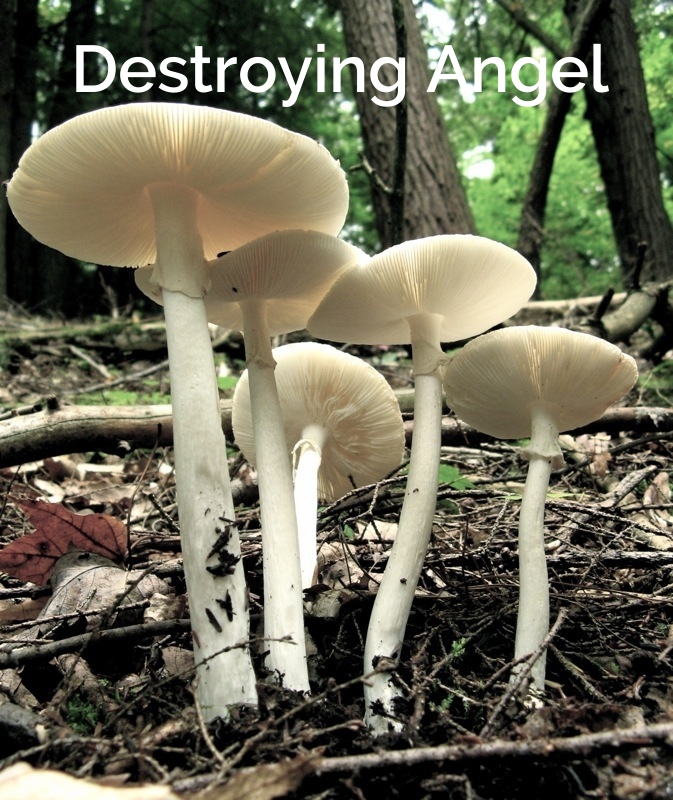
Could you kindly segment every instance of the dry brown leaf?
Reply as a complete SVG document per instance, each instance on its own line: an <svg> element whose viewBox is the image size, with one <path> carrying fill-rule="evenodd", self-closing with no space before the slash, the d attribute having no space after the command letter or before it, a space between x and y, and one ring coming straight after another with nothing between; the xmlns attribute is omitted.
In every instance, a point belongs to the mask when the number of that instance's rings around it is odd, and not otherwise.
<svg viewBox="0 0 673 800"><path fill-rule="evenodd" d="M166 583L156 576L138 571L128 572L104 557L84 551L72 551L58 560L52 575L53 595L38 618L43 622L52 617L67 615L77 615L87 612L109 610L119 605L119 613L124 615L124 607L150 600L155 592L166 595L171 591ZM124 619L109 620L108 624L136 621L143 613L135 610L131 615L134 619L128 620L128 613Z"/></svg>
<svg viewBox="0 0 673 800"><path fill-rule="evenodd" d="M179 800L177 796L166 787L159 786L117 787L102 786L94 782L75 778L64 773L46 769L36 769L23 762L14 765L0 772L0 800L65 800L139 800Z"/></svg>
<svg viewBox="0 0 673 800"><path fill-rule="evenodd" d="M20 580L40 585L46 584L49 580L56 561L70 550L77 549L101 555L114 561L122 561L127 552L127 535L125 523L106 514L94 514L82 515L73 513L58 503L48 503L24 499L15 503L24 511L35 531L15 540L0 551L0 570Z"/></svg>
<svg viewBox="0 0 673 800"><path fill-rule="evenodd" d="M275 764L265 764L249 769L243 770L232 777L225 786L212 788L198 794L194 800L249 800L272 800L286 795L297 790L305 778L314 771L312 759L300 756L288 761Z"/></svg>

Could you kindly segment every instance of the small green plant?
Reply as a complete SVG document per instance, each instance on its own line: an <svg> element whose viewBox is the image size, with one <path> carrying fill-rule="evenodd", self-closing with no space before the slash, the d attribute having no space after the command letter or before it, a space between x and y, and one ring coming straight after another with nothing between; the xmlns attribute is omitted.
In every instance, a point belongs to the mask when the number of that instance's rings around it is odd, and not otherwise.
<svg viewBox="0 0 673 800"><path fill-rule="evenodd" d="M458 696L462 700L464 709L467 708L465 699L455 693L446 687L444 687L447 693L439 703L434 702L430 703L430 707L435 711L440 713L449 711ZM461 637L451 642L451 650L447 660L449 664L454 664L464 656L468 640L468 637Z"/></svg>
<svg viewBox="0 0 673 800"><path fill-rule="evenodd" d="M439 483L446 485L458 490L470 489L474 488L474 484L467 478L463 476L458 468L452 465L444 464L440 464L439 469Z"/></svg>
<svg viewBox="0 0 673 800"><path fill-rule="evenodd" d="M670 402L673 400L673 360L664 360L647 371L641 372L638 381L638 385L645 396L645 402L654 403L663 401ZM647 400L648 396L652 399Z"/></svg>
<svg viewBox="0 0 673 800"><path fill-rule="evenodd" d="M232 393L238 382L238 376L234 375L225 375L223 376L218 376L217 380L218 388L226 393Z"/></svg>
<svg viewBox="0 0 673 800"><path fill-rule="evenodd" d="M77 692L70 697L67 702L65 714L65 722L78 734L84 736L93 734L97 725L105 720L105 714L102 709L81 693Z"/></svg>
<svg viewBox="0 0 673 800"><path fill-rule="evenodd" d="M350 541L354 541L357 536L356 531L347 524L343 527L343 535L346 540Z"/></svg>
<svg viewBox="0 0 673 800"><path fill-rule="evenodd" d="M450 659L452 663L460 659L465 654L466 646L468 641L467 637L462 637L458 639L453 641L451 645L451 659Z"/></svg>

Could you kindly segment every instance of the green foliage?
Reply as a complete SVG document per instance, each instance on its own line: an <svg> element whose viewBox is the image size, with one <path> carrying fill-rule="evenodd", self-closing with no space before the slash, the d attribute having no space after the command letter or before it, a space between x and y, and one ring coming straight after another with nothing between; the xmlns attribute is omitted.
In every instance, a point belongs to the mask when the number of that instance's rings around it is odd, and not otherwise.
<svg viewBox="0 0 673 800"><path fill-rule="evenodd" d="M343 528L343 535L346 540L352 542L357 538L357 533L352 527L347 524L345 524Z"/></svg>
<svg viewBox="0 0 673 800"><path fill-rule="evenodd" d="M228 395L232 393L235 388L238 381L238 376L234 375L225 375L223 376L218 376L217 380L218 388Z"/></svg>
<svg viewBox="0 0 673 800"><path fill-rule="evenodd" d="M439 469L439 483L443 485L447 485L454 489L461 490L475 488L471 481L463 476L458 468L452 465L440 464Z"/></svg>
<svg viewBox="0 0 673 800"><path fill-rule="evenodd" d="M146 391L131 391L120 388L104 389L99 392L82 394L78 396L78 403L85 405L99 405L103 404L113 406L144 405L159 405L170 404L170 395L154 390L149 389Z"/></svg>
<svg viewBox="0 0 673 800"><path fill-rule="evenodd" d="M574 95L570 114L566 119L554 167L547 204L541 269L540 296L551 299L603 293L608 287L621 288L621 280L608 210L590 128L584 117L584 102L580 94ZM523 108L512 102L512 89L501 94L485 78L484 91L467 100L461 97L453 80L440 87L441 99L455 150L460 154L466 189L479 233L514 246L517 240L521 212L537 142L545 120L546 104ZM428 30L427 37L431 46L453 45L468 82L471 78L474 57L501 56L508 68L522 55L531 55L540 42L521 31L497 3L479 0L466 4L456 0L439 0L432 4L444 9L454 21L453 30ZM643 53L648 82L662 160L673 167L670 144L673 138L670 108L671 11L669 3L664 11L660 4L647 3L641 14L648 33ZM520 8L564 49L571 39L561 4L545 0L535 0ZM670 203L671 185L664 175ZM556 58L547 52L548 65Z"/></svg>
<svg viewBox="0 0 673 800"><path fill-rule="evenodd" d="M106 716L104 711L83 694L79 693L75 693L68 699L65 712L65 721L76 733L82 736L89 736L93 734L98 724L104 722Z"/></svg>
<svg viewBox="0 0 673 800"><path fill-rule="evenodd" d="M109 48L120 65L126 58L143 54L156 63L170 55L189 59L199 44L209 58L238 56L239 64L251 57L287 58L294 75L305 58L314 57L295 104L285 105L289 89L281 78L264 94L251 93L241 86L237 70L227 74L226 93L199 93L192 83L181 95L129 94L117 81L104 93L81 93L72 100L84 111L95 105L155 99L214 105L263 117L321 141L348 172L352 200L343 236L370 253L378 249L367 178L358 167L362 139L350 85L344 85L342 94L315 91L317 44L325 44L325 58L346 56L338 11L335 0L250 0L243 6L223 0L146 4L139 0L109 0L96 6L96 25L91 41ZM497 92L493 75L487 71L483 92L470 98L462 97L455 81L440 82L437 94L463 174L465 185L479 233L512 245L516 243L523 200L546 106L520 107L511 101L516 92L508 80L506 93ZM577 94L566 122L554 167L547 208L541 270L541 297L554 298L601 293L610 286L620 289L619 268L593 141L584 113L582 96ZM419 5L432 68L442 47L451 43L469 82L475 57L501 56L508 68L521 56L538 55L539 41L524 32L494 0L427 0ZM666 203L673 212L673 118L670 113L670 98L673 94L673 3L645 0L634 5ZM75 56L64 51L69 3L65 0L39 0L41 34L38 82L38 122L43 127L52 116L56 85L64 60ZM563 49L567 47L571 36L561 3L551 0L534 0L517 6ZM153 19L144 19L143 14L151 6ZM556 59L547 52L549 66Z"/></svg>
<svg viewBox="0 0 673 800"><path fill-rule="evenodd" d="M666 406L673 404L673 360L664 360L647 371L639 373L638 386L641 393L640 402L645 405Z"/></svg>
<svg viewBox="0 0 673 800"><path fill-rule="evenodd" d="M655 2L651 1L634 4L634 14L640 37L640 44L643 68L647 87L649 108L652 117L659 160L661 167L665 201L669 215L673 215L673 119L670 100L673 95L673 75L671 68L673 57L673 4L669 2Z"/></svg>

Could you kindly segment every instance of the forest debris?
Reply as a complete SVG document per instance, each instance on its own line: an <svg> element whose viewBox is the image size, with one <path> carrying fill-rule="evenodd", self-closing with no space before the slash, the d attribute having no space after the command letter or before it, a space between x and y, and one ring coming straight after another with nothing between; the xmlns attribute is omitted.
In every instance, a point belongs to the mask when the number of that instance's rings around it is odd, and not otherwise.
<svg viewBox="0 0 673 800"><path fill-rule="evenodd" d="M274 764L264 764L238 772L222 787L214 787L198 794L193 800L238 800L242 798L249 800L272 800L276 798L283 797L298 789L305 777L313 773L316 759L302 755L291 760L287 760Z"/></svg>
<svg viewBox="0 0 673 800"><path fill-rule="evenodd" d="M161 654L166 674L171 677L179 677L191 674L194 669L194 656L193 651L180 647L170 645L162 648Z"/></svg>
<svg viewBox="0 0 673 800"><path fill-rule="evenodd" d="M39 616L41 628L59 617L87 614L98 611L114 612L107 624L128 624L142 618L141 608L150 602L153 595L158 592L162 598L170 593L168 585L156 576L136 571L128 572L102 556L82 551L72 551L58 560L52 576L53 595ZM87 629L99 624L89 621Z"/></svg>
<svg viewBox="0 0 673 800"><path fill-rule="evenodd" d="M81 406L61 406L52 410L41 410L3 420L0 425L0 469L39 461L46 458L85 452L93 450L114 455L126 455L129 450L173 445L171 405L119 406ZM609 409L600 419L570 434L604 432L610 434L629 432L640 433L673 431L673 408L641 406ZM492 439L449 416L445 416L442 423L442 445L478 445ZM228 441L232 441L231 414L231 400L221 400L222 426ZM405 436L408 445L413 435L413 421L407 420L405 424ZM408 402L413 401L413 394L407 391L397 396ZM40 465L33 463L33 470Z"/></svg>
<svg viewBox="0 0 673 800"><path fill-rule="evenodd" d="M324 758L317 765L316 770L319 775L351 773L368 769L408 768L414 765L440 763L460 764L497 762L500 768L502 760L531 761L538 758L571 760L579 757L585 760L589 754L624 752L651 746L669 747L673 737L673 722L639 725L626 729L612 729L591 733L583 733L573 736L532 739L520 741L500 740L482 741L471 737L464 742L403 750L390 750L358 755Z"/></svg>
<svg viewBox="0 0 673 800"><path fill-rule="evenodd" d="M142 618L142 610L156 592L164 596L170 591L166 583L155 576L142 573L127 572L102 556L82 551L72 551L58 560L51 575L54 593L39 615L35 624L26 631L21 630L0 646L0 655L5 653L11 666L0 671L0 689L6 696L23 705L35 707L36 703L26 690L17 671L12 667L21 663L21 653L42 642L46 636L53 636L57 629L78 623L84 617L88 630L100 628L102 618L108 626L120 625Z"/></svg>
<svg viewBox="0 0 673 800"><path fill-rule="evenodd" d="M43 719L34 712L22 706L9 702L0 705L0 758L4 758L14 752L36 746L44 739L45 728Z"/></svg>
<svg viewBox="0 0 673 800"><path fill-rule="evenodd" d="M66 681L59 686L52 700L52 706L62 705L75 692L85 695L89 701L99 708L105 708L109 702L104 690L104 686L81 655L72 653L58 655L54 660L56 664Z"/></svg>
<svg viewBox="0 0 673 800"><path fill-rule="evenodd" d="M22 581L42 585L48 582L55 566L68 551L79 549L119 561L123 559L127 550L127 534L125 524L117 518L103 514L75 514L59 504L26 499L13 501L26 515L34 528L33 532L16 539L0 551L0 569Z"/></svg>
<svg viewBox="0 0 673 800"><path fill-rule="evenodd" d="M665 551L673 549L673 531L671 514L665 509L656 507L670 503L671 495L669 481L669 473L660 471L649 484L644 493L642 504L643 510L632 515L632 519L637 525L635 535L653 549Z"/></svg>
<svg viewBox="0 0 673 800"><path fill-rule="evenodd" d="M59 800L66 798L70 800L179 800L171 790L164 786L107 787L92 781L76 778L55 770L47 769L36 769L24 762L20 762L0 772L0 800Z"/></svg>

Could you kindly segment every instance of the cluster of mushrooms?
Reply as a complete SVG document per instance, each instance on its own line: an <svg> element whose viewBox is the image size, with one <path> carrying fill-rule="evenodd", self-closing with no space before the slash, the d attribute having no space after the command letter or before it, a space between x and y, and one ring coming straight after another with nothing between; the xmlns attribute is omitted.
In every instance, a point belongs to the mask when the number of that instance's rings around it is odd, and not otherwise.
<svg viewBox="0 0 673 800"><path fill-rule="evenodd" d="M377 482L403 461L404 435L398 402L385 379L369 365L327 343L307 342L272 348L272 336L304 329L328 343L411 344L415 390L414 426L407 483L396 536L376 595L366 638L364 660L365 720L374 734L404 729L395 702L400 692L392 676L400 659L407 622L431 534L437 496L443 397L464 422L495 437L531 440L521 453L530 463L520 514L520 599L513 674L527 655L538 653L532 671L533 687L544 690L544 641L550 621L543 524L544 500L551 470L563 462L558 435L595 419L632 387L637 375L634 361L615 346L587 335L558 328L515 326L484 333L513 315L532 295L537 277L526 259L505 245L472 235L441 235L405 242L371 257L338 238L349 206L344 171L321 144L269 122L224 110L173 103L135 103L88 112L46 132L26 151L8 185L8 201L17 219L36 239L76 259L97 264L136 267L136 285L164 308L170 369L178 511L196 665L197 699L205 719L227 718L233 705L257 705L256 679L251 657L247 591L232 497L208 322L243 332L247 366L234 394L233 428L238 446L258 472L264 581L264 665L271 680L304 694L310 691L304 631L303 591L317 580L316 517L318 500L335 500L356 486ZM452 359L445 355L441 343L470 340Z"/></svg>

